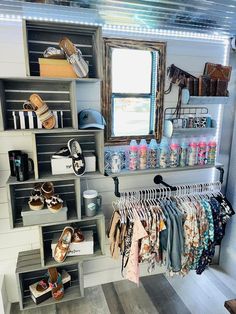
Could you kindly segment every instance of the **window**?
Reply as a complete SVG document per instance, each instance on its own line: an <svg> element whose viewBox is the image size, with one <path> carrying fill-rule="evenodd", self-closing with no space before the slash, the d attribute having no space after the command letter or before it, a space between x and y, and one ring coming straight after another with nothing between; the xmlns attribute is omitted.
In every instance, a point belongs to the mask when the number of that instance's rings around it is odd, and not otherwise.
<svg viewBox="0 0 236 314"><path fill-rule="evenodd" d="M162 117L162 108L164 84L164 64L163 60L165 52L165 43L160 43L144 42L129 40L125 41L120 39L104 39L105 50L105 82L103 90L103 113L107 121L106 136L106 142L115 144L128 143L131 138L150 138L155 137L159 138L161 136L160 132L162 125L160 117Z"/></svg>

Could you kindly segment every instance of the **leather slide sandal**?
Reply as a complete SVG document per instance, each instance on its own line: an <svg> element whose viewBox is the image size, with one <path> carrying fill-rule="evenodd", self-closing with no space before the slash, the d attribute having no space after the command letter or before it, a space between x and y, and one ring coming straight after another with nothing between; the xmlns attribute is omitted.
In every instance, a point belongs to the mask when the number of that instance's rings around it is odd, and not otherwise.
<svg viewBox="0 0 236 314"><path fill-rule="evenodd" d="M49 109L46 103L42 100L40 96L36 94L32 94L29 99L30 102L33 108L31 109L33 109L40 120L44 128L49 129L51 129L55 127L56 121L55 117L51 111Z"/></svg>
<svg viewBox="0 0 236 314"><path fill-rule="evenodd" d="M49 279L49 286L51 287L52 291L52 296L55 300L59 300L63 298L64 294L64 289L62 281L62 277L60 273L57 271L56 267L52 267L48 269Z"/></svg>
<svg viewBox="0 0 236 314"><path fill-rule="evenodd" d="M72 242L76 243L83 242L84 240L84 236L81 231L82 230L78 229L76 230L75 230L73 235L72 238Z"/></svg>
<svg viewBox="0 0 236 314"><path fill-rule="evenodd" d="M54 252L54 258L56 262L61 263L65 260L72 240L72 236L74 232L74 230L72 227L68 226L64 228L56 246Z"/></svg>
<svg viewBox="0 0 236 314"><path fill-rule="evenodd" d="M61 39L59 43L60 48L63 50L67 58L68 62L72 64L74 70L77 76L81 78L85 77L88 75L89 69L87 62L83 59L81 51L78 49L76 47L67 37L65 37Z"/></svg>
<svg viewBox="0 0 236 314"><path fill-rule="evenodd" d="M67 145L71 155L72 159L72 164L73 170L76 176L80 176L84 174L85 172L86 167L85 164L85 159L83 155L82 150L79 143L74 139L72 139L68 141Z"/></svg>

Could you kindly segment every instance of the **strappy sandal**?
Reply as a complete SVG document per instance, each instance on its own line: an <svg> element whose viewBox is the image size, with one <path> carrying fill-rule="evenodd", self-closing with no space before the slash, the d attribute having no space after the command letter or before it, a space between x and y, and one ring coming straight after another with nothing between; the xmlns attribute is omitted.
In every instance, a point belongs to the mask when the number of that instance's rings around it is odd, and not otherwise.
<svg viewBox="0 0 236 314"><path fill-rule="evenodd" d="M74 231L72 238L72 242L76 243L83 242L84 240L84 236L81 231L81 230L78 229Z"/></svg>
<svg viewBox="0 0 236 314"><path fill-rule="evenodd" d="M59 239L54 251L54 258L56 262L61 263L66 259L67 253L68 253L70 244L72 240L72 236L74 232L74 230L72 227L68 226L66 227L65 227Z"/></svg>
<svg viewBox="0 0 236 314"><path fill-rule="evenodd" d="M50 199L54 194L54 187L52 182L46 182L42 184L41 189L42 194L45 198L46 199Z"/></svg>
<svg viewBox="0 0 236 314"><path fill-rule="evenodd" d="M44 206L44 198L41 192L41 186L40 184L36 184L33 189L31 193L30 200L29 198L28 204L31 210L41 210Z"/></svg>
<svg viewBox="0 0 236 314"><path fill-rule="evenodd" d="M81 78L86 77L89 71L89 69L88 65L84 59L83 59L81 51L78 49L76 47L67 37L65 37L61 39L59 43L60 48L63 50L67 58L68 62L72 64L74 70L77 76Z"/></svg>
<svg viewBox="0 0 236 314"><path fill-rule="evenodd" d="M35 196L30 196L30 200L29 198L28 204L30 208L30 209L35 211L37 210L41 210L44 206L44 198L42 196L34 195Z"/></svg>
<svg viewBox="0 0 236 314"><path fill-rule="evenodd" d="M70 139L72 140L69 140L67 145L69 150L72 157L72 164L73 170L76 176L80 176L84 174L85 172L86 167L85 164L85 159L81 148L79 144L75 139Z"/></svg>
<svg viewBox="0 0 236 314"><path fill-rule="evenodd" d="M64 289L62 281L62 277L60 273L57 271L56 267L52 267L48 269L49 279L49 286L51 287L52 291L52 296L55 300L59 300L63 298L64 294Z"/></svg>
<svg viewBox="0 0 236 314"><path fill-rule="evenodd" d="M42 100L40 96L36 94L32 94L29 99L29 101L28 101L23 104L23 108L24 110L28 110L35 111L36 114L40 120L44 128L49 129L51 129L55 127L56 121L55 117L51 111L49 109L46 103Z"/></svg>
<svg viewBox="0 0 236 314"><path fill-rule="evenodd" d="M49 287L48 279L43 279L39 281L36 287L36 290L40 292L42 292L48 289Z"/></svg>
<svg viewBox="0 0 236 314"><path fill-rule="evenodd" d="M63 206L63 200L57 195L55 195L53 196L48 199L46 199L46 203L48 208L52 213L56 213L60 211Z"/></svg>

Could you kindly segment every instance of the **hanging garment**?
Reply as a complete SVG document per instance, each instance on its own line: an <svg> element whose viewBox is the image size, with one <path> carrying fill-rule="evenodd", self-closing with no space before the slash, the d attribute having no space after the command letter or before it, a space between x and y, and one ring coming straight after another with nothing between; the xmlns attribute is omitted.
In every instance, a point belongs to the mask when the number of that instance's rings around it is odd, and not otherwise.
<svg viewBox="0 0 236 314"><path fill-rule="evenodd" d="M223 238L225 231L226 223L235 212L228 200L218 191L214 194L212 190L188 195L174 196L161 198L159 197L140 199L140 192L138 197L124 195L117 203L115 210L111 219L108 235L110 242L110 250L113 258L118 258L121 254L122 260L122 276L125 269L125 277L139 285L139 264L147 261L147 270L150 272L154 270L157 265L165 265L167 273L173 274L186 275L191 270L195 270L197 274L201 274L212 261L215 253L215 246L220 244Z"/></svg>

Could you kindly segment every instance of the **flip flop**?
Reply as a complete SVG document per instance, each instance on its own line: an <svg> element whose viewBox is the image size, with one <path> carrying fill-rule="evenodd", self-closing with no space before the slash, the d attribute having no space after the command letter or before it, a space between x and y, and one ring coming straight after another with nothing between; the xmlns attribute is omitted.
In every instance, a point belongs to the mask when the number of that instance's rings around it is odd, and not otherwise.
<svg viewBox="0 0 236 314"><path fill-rule="evenodd" d="M32 110L34 110L36 114L39 118L44 128L49 129L51 129L55 127L56 121L55 117L51 111L49 109L46 103L42 100L40 96L36 94L32 94L29 99L30 103L32 107ZM23 106L24 106L24 109L29 110L30 105L26 102Z"/></svg>
<svg viewBox="0 0 236 314"><path fill-rule="evenodd" d="M76 47L67 37L65 37L61 39L59 43L60 48L63 50L67 58L68 62L72 64L74 70L77 76L81 78L85 77L88 75L89 69L87 62L83 59L81 51L78 49Z"/></svg>
<svg viewBox="0 0 236 314"><path fill-rule="evenodd" d="M82 176L85 172L86 167L85 164L85 159L83 155L82 150L79 144L75 139L72 139L68 141L67 145L69 150L72 157L72 162L73 170L76 176Z"/></svg>

